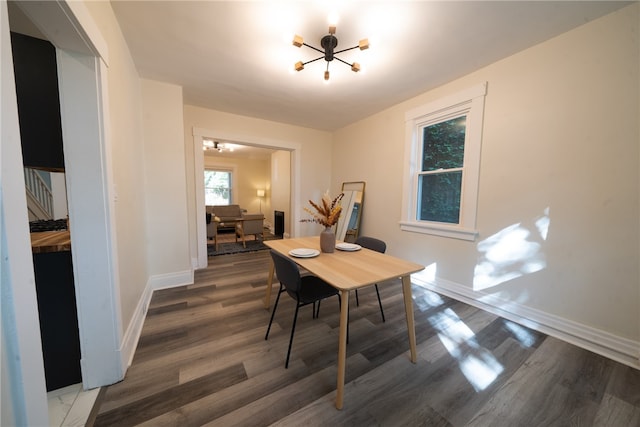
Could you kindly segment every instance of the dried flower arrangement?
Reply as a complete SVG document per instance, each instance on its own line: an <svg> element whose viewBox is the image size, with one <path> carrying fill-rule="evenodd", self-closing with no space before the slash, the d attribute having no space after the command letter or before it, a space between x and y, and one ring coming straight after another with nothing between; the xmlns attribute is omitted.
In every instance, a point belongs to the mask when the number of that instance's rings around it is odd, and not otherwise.
<svg viewBox="0 0 640 427"><path fill-rule="evenodd" d="M326 227L331 227L337 223L341 213L342 209L339 203L344 195L342 192L332 200L327 189L323 196L319 205L310 200L309 202L316 211L315 213L310 209L306 207L304 209L306 212L312 215L312 219L304 219L300 222L312 222L320 224Z"/></svg>

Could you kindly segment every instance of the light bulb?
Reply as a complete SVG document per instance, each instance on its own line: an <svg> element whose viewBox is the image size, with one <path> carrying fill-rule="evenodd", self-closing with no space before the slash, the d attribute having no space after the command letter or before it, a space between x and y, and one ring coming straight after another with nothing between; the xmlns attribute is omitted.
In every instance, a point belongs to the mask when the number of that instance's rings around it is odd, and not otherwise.
<svg viewBox="0 0 640 427"><path fill-rule="evenodd" d="M339 18L338 14L335 12L330 12L328 16L328 24L330 28L333 27L335 33L335 27L337 26Z"/></svg>

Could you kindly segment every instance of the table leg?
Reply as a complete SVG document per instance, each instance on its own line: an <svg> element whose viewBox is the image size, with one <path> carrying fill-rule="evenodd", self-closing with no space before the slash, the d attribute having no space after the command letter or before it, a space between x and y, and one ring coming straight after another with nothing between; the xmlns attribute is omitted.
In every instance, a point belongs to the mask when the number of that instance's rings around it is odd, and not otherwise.
<svg viewBox="0 0 640 427"><path fill-rule="evenodd" d="M267 284L266 290L266 294L264 304L265 309L269 309L270 305L270 300L271 296L272 286L274 274L274 264L272 259L270 259L270 267Z"/></svg>
<svg viewBox="0 0 640 427"><path fill-rule="evenodd" d="M343 406L344 384L345 380L346 360L347 332L349 293L349 291L341 291L341 307L339 333L339 341L337 375L337 389L335 407L342 410Z"/></svg>
<svg viewBox="0 0 640 427"><path fill-rule="evenodd" d="M242 222L238 222L235 227L236 241L237 242L238 241L238 237L241 237L243 245L243 248L246 248L245 233L244 235L243 224Z"/></svg>
<svg viewBox="0 0 640 427"><path fill-rule="evenodd" d="M417 363L417 358L416 341L414 319L410 274L402 277L402 284L404 299L406 318L410 346L411 360L413 363Z"/></svg>

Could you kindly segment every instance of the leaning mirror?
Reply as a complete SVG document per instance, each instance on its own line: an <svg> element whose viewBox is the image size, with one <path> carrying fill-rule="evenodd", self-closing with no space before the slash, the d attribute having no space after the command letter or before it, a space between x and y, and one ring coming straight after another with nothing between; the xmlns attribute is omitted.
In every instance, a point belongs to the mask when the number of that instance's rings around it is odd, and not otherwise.
<svg viewBox="0 0 640 427"><path fill-rule="evenodd" d="M342 185L342 192L344 195L341 201L341 205L343 209L337 225L336 238L345 242L354 242L359 235L360 225L364 195L365 185L365 181L358 181L356 182L344 182Z"/></svg>

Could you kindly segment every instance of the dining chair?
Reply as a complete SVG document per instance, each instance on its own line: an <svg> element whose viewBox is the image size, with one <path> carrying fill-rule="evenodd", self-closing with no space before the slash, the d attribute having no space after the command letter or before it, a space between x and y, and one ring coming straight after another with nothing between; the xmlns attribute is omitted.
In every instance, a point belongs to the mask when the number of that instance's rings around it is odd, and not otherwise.
<svg viewBox="0 0 640 427"><path fill-rule="evenodd" d="M260 235L261 240L264 240L264 214L244 214L241 221L236 222L235 230L236 242L238 242L239 237L242 241L243 247L246 248L246 236L253 234L256 241L258 240L258 235Z"/></svg>
<svg viewBox="0 0 640 427"><path fill-rule="evenodd" d="M217 237L218 225L220 223L220 219L214 215L210 213L206 213L207 235L207 240L213 240L215 247L215 251L218 251L218 241Z"/></svg>
<svg viewBox="0 0 640 427"><path fill-rule="evenodd" d="M371 250L382 253L386 252L386 243L383 241L376 238L365 236L361 236L356 239L354 243ZM378 285L376 282L375 288L383 322L386 322L380 296L379 293ZM356 300L356 305L359 306L358 293L357 288L355 292Z"/></svg>
<svg viewBox="0 0 640 427"><path fill-rule="evenodd" d="M296 301L296 305L291 332L285 366L287 369L289 361L299 308L306 305L313 304L313 318L317 317L316 307L315 303L332 296L337 296L340 302L339 291L317 276L311 275L301 276L299 266L290 259L273 250L270 250L277 278L280 283L280 288L273 309L265 338L267 340L281 294L286 291L287 294Z"/></svg>

